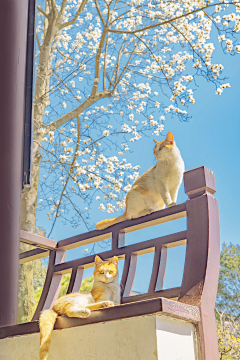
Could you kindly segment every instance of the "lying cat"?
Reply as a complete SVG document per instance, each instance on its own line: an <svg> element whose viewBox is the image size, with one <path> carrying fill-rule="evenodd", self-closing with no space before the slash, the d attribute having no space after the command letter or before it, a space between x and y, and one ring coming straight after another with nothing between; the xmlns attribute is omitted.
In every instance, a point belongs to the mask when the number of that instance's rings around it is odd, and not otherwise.
<svg viewBox="0 0 240 360"><path fill-rule="evenodd" d="M40 316L39 322L40 330L40 345L39 360L47 360L48 356L51 339L51 335L56 319L60 315L66 315L70 317L74 317L85 318L89 316L92 310L95 310L120 304L120 287L117 282L118 276L118 259L116 256L107 261L103 261L99 256L95 256L95 260L94 281L92 290L88 293L75 293L69 294L60 298L56 301L51 309L43 311Z"/></svg>
<svg viewBox="0 0 240 360"><path fill-rule="evenodd" d="M179 150L176 145L174 138L171 132L169 132L165 140L159 141L154 140L156 144L154 148L154 155L158 160L157 164L148 170L140 177L135 181L131 189L128 193L126 199L126 209L124 214L116 218L104 220L96 224L96 229L103 229L128 219L132 219L140 217L162 209L166 206L170 207L171 206L176 205L178 191L183 177L184 169L184 163Z"/></svg>

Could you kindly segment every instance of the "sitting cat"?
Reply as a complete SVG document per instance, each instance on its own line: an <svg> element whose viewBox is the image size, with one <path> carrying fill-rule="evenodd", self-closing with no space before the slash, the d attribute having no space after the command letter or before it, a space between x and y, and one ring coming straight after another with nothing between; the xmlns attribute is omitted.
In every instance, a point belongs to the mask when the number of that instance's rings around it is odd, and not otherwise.
<svg viewBox="0 0 240 360"><path fill-rule="evenodd" d="M68 294L60 298L56 301L51 309L43 311L40 316L39 322L40 330L40 345L39 360L47 360L48 356L51 339L51 335L56 319L60 315L66 315L70 317L74 317L85 318L89 316L92 310L95 310L120 304L120 287L117 282L118 276L118 259L116 256L107 261L103 261L99 256L95 256L95 260L94 281L92 290L89 293L85 292Z"/></svg>
<svg viewBox="0 0 240 360"><path fill-rule="evenodd" d="M184 163L179 150L176 145L174 138L171 132L169 132L165 140L159 141L154 140L156 144L154 148L154 155L158 160L157 164L148 170L135 181L131 189L128 193L126 199L126 209L124 214L116 218L104 220L96 224L96 229L103 229L128 219L132 219L140 217L162 209L166 206L170 207L171 206L176 205L178 191L183 177L184 169Z"/></svg>

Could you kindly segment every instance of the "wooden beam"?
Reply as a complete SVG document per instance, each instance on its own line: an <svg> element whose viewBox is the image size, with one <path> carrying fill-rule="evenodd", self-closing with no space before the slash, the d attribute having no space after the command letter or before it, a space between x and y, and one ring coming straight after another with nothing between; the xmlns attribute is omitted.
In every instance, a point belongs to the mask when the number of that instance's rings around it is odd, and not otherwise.
<svg viewBox="0 0 240 360"><path fill-rule="evenodd" d="M37 247L43 249L52 250L56 249L57 245L57 241L50 239L34 234L21 230L20 233L20 242Z"/></svg>
<svg viewBox="0 0 240 360"><path fill-rule="evenodd" d="M27 262L43 258L49 256L49 250L39 249L34 249L29 251L21 253L20 252L19 259L19 264L23 264Z"/></svg>

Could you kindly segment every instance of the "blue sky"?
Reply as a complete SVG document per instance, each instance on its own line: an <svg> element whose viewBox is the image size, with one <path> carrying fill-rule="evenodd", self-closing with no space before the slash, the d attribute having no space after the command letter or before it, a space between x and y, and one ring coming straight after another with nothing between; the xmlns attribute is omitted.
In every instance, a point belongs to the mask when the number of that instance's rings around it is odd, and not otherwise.
<svg viewBox="0 0 240 360"><path fill-rule="evenodd" d="M215 94L215 88L212 83L208 83L203 79L197 77L197 86L194 95L196 102L189 108L189 112L192 117L188 122L181 122L176 118L166 120L164 134L171 131L181 152L187 170L203 165L212 170L215 175L217 191L215 195L219 204L221 235L221 244L226 243L240 244L240 210L239 206L240 200L239 184L240 180L240 168L239 164L240 152L239 138L240 128L240 97L239 93L240 73L240 55L236 56L224 55L218 47L214 53L218 61L224 65L224 75L229 77L226 82L230 82L231 88L225 89L220 96ZM155 163L153 152L153 136L135 143L133 147L134 152L128 156L128 161L141 166L140 175ZM185 253L183 248L172 249L169 253L165 283L165 287L180 286ZM187 224L184 219L153 228L149 228L138 234L134 233L126 238L127 243L145 240L173 232L184 230ZM147 280L150 276L153 256L148 255L139 259L136 277L133 290L144 292L146 288ZM81 228L73 229L68 225L64 226L59 221L52 234L52 238L59 240L87 231ZM111 216L95 208L91 215L92 221L96 222ZM67 260L80 257L85 255L84 250L80 248L67 252ZM180 189L177 202L181 203L187 200L182 184ZM38 214L38 224L41 225L45 219L44 215ZM97 247L95 251L100 252L105 250ZM89 277L90 271L86 271L84 275ZM121 273L122 263L119 267Z"/></svg>

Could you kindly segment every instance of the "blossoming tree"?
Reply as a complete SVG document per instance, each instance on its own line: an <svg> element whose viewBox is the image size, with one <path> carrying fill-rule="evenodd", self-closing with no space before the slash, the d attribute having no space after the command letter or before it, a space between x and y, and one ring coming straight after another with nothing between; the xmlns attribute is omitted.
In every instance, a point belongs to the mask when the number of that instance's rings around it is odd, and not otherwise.
<svg viewBox="0 0 240 360"><path fill-rule="evenodd" d="M34 99L34 120L32 162L32 184L23 194L21 228L29 232L35 232L35 217L38 206L46 210L51 226L49 237L59 217L76 225L83 223L89 227L87 210L94 199L98 201L100 209L112 213L124 207L124 198L133 181L138 177L138 165L133 166L123 157L130 150L131 144L148 132L157 136L163 131L165 117L176 115L182 120L188 119L187 108L195 101L190 83L198 76L202 76L213 83L217 94L221 94L224 88L228 87L222 75L223 66L212 61L215 41L220 41L224 52L234 54L240 51L240 46L237 42L236 34L240 29L240 3L236 1L184 0L177 1L165 0L131 0L127 1L113 0L38 0L37 11L37 24L36 81Z"/></svg>

